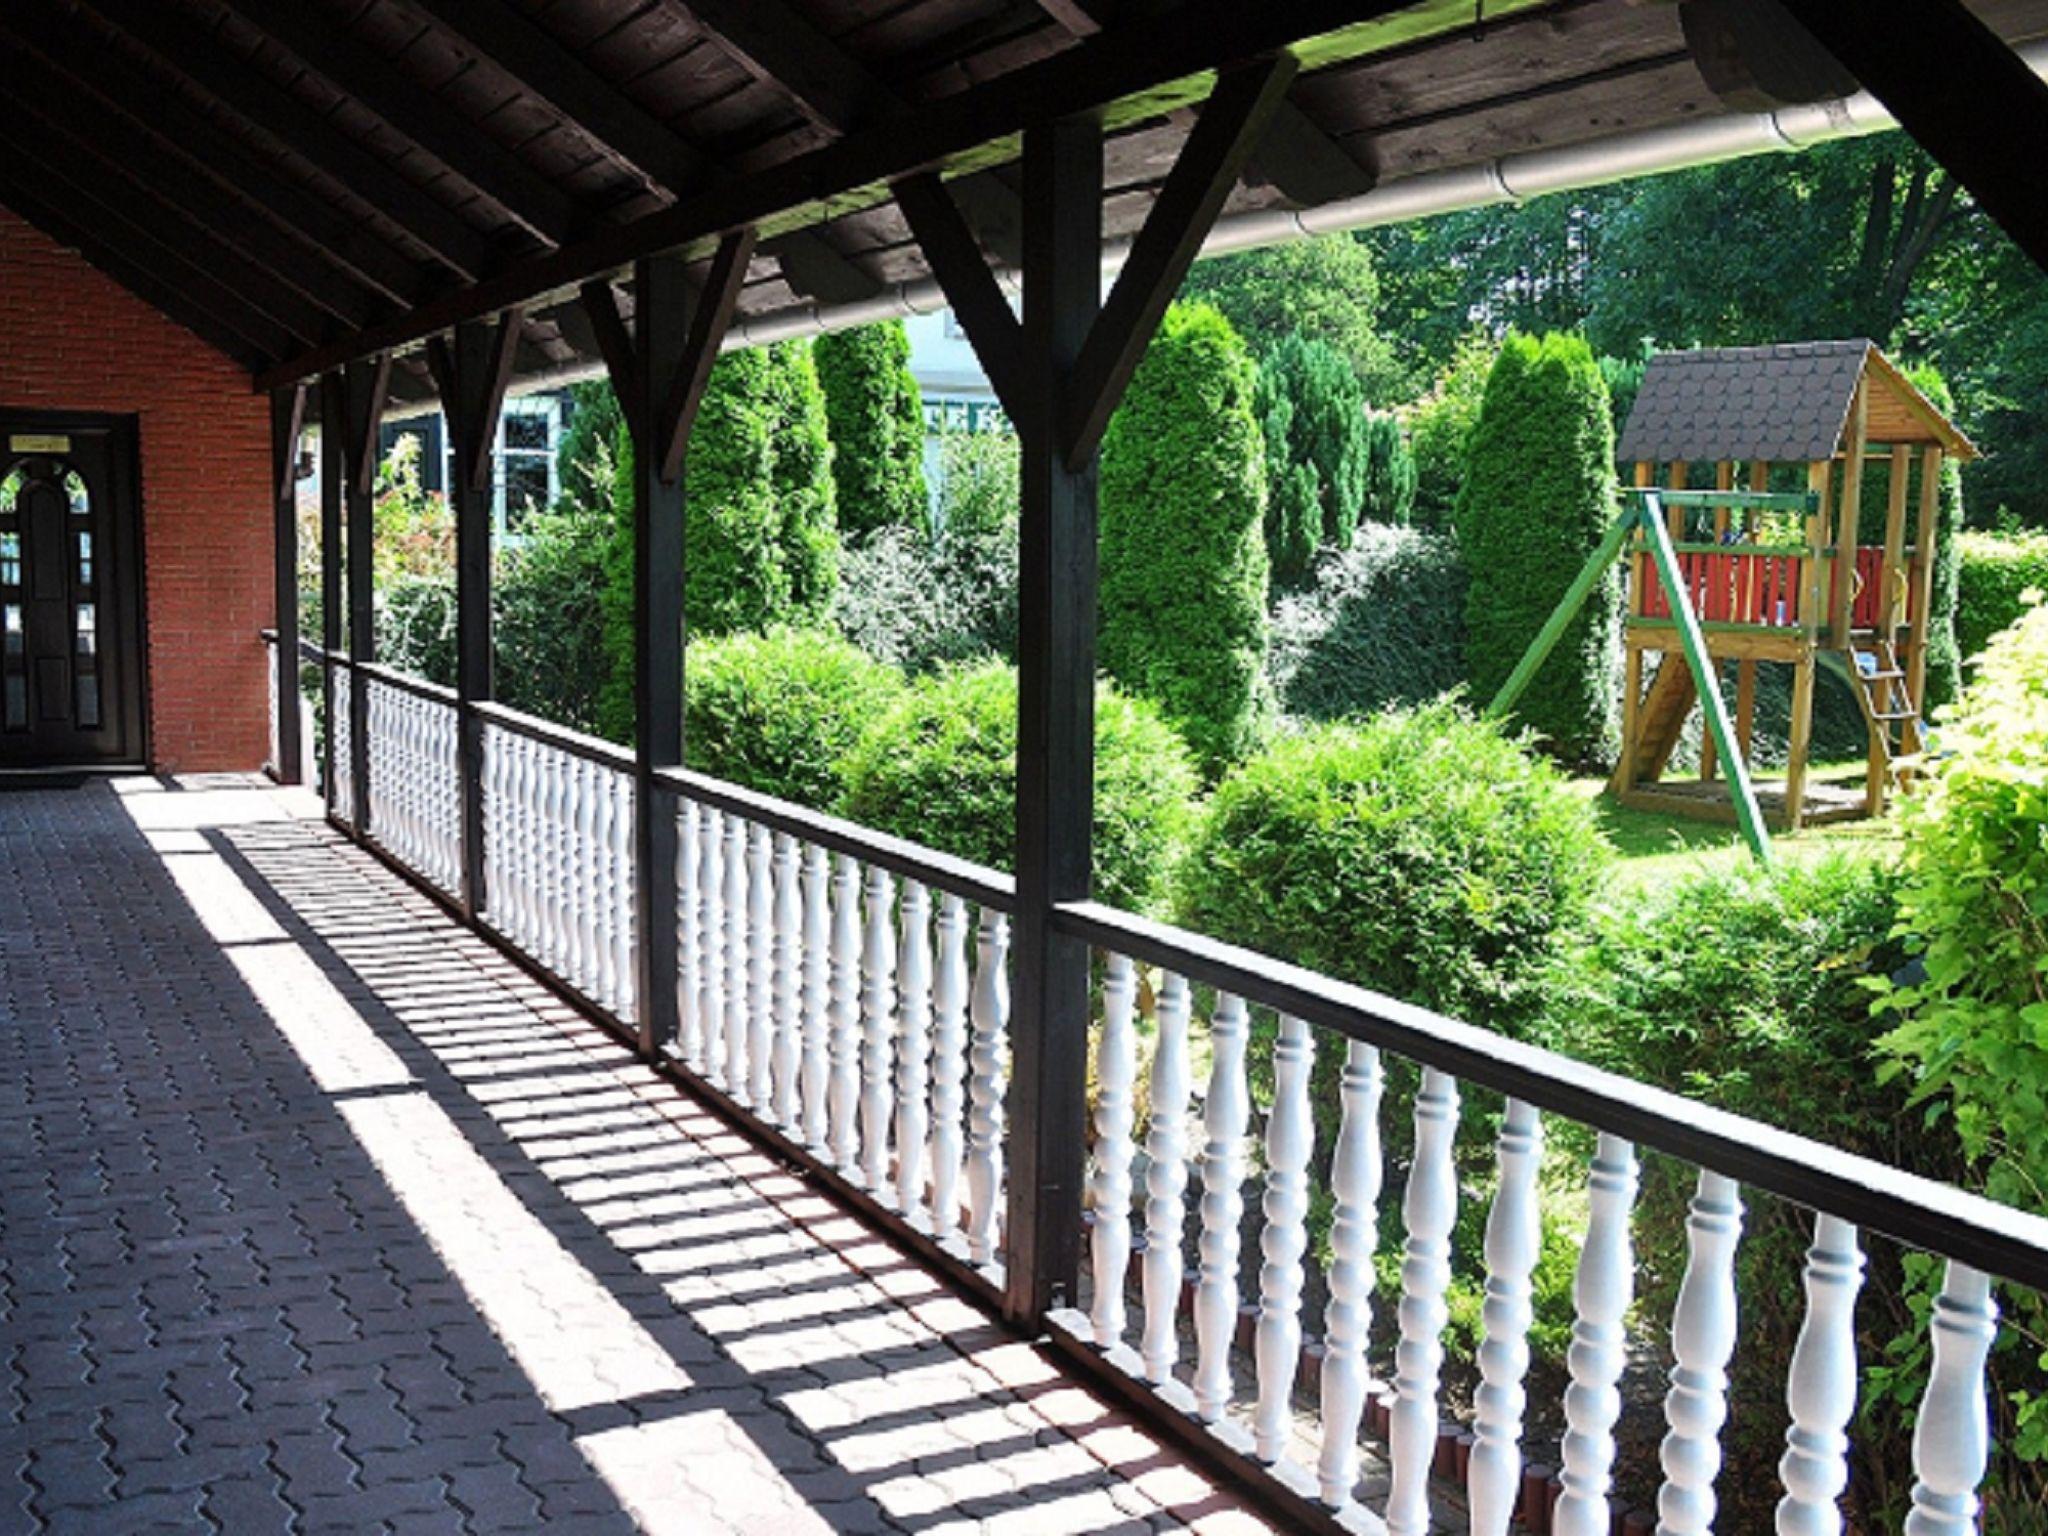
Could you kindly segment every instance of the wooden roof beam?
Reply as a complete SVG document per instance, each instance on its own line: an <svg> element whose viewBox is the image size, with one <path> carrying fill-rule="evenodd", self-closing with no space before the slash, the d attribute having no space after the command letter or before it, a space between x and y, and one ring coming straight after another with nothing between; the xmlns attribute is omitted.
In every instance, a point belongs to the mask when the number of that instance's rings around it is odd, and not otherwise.
<svg viewBox="0 0 2048 1536"><path fill-rule="evenodd" d="M502 208L548 244L560 246L575 234L583 220L575 200L461 112L403 73L398 63L362 41L331 13L300 0L225 0L231 9Z"/></svg>
<svg viewBox="0 0 2048 1536"><path fill-rule="evenodd" d="M52 0L11 0L1 29L30 46L52 68L76 84L89 85L154 138L164 155L181 156L208 171L267 220L304 242L318 258L395 303L410 306L427 296L420 269L412 260L319 197L274 171L256 152L79 27L74 16L57 8ZM136 114L146 104L147 118Z"/></svg>
<svg viewBox="0 0 2048 1536"><path fill-rule="evenodd" d="M452 34L461 45L509 74L575 126L620 157L659 187L679 192L701 178L705 163L702 153L660 119L634 102L623 87L605 78L525 12L501 0L410 0L412 7Z"/></svg>
<svg viewBox="0 0 2048 1536"><path fill-rule="evenodd" d="M661 0L666 9L685 11L750 74L784 92L811 123L838 135L884 112L904 105L895 92L785 0Z"/></svg>
<svg viewBox="0 0 2048 1536"><path fill-rule="evenodd" d="M182 8L163 6L159 0L91 0L92 11L245 120L333 177L467 281L477 281L493 263L490 240L381 157L212 37L194 29Z"/></svg>

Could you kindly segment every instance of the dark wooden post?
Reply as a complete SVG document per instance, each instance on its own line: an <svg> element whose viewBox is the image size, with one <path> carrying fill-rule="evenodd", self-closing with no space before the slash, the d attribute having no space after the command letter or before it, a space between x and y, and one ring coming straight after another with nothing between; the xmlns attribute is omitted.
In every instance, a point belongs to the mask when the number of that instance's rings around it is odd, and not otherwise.
<svg viewBox="0 0 2048 1536"><path fill-rule="evenodd" d="M277 758L272 766L281 784L300 784L304 779L299 722L299 613L297 584L298 544L296 493L298 455L307 401L307 387L303 383L273 390L271 400L274 509L274 560L276 653L274 661L278 719Z"/></svg>
<svg viewBox="0 0 2048 1536"><path fill-rule="evenodd" d="M1020 586L1015 959L1005 1312L1025 1322L1072 1302L1078 1273L1085 1124L1089 954L1085 943L1054 931L1053 907L1089 896L1092 864L1093 720L1096 586L1096 458L1070 466L1059 426L1066 409L1065 389L1100 307L1100 222L1104 151L1099 121L1074 119L1026 132L1023 151L1024 263L1020 440Z"/></svg>
<svg viewBox="0 0 2048 1536"><path fill-rule="evenodd" d="M352 787L351 826L358 840L369 832L369 782L368 683L360 668L375 661L373 502L379 427L389 377L390 359L386 356L350 364L344 372L342 392L347 470L344 486L347 547L348 653L353 672L350 690L350 730Z"/></svg>
<svg viewBox="0 0 2048 1536"><path fill-rule="evenodd" d="M321 546L322 590L321 643L325 656L322 668L323 707L322 788L328 814L349 814L336 800L334 658L342 649L345 557L343 546L343 500L347 475L345 385L340 371L323 374L319 388L321 428Z"/></svg>
<svg viewBox="0 0 2048 1536"><path fill-rule="evenodd" d="M466 321L456 326L452 348L438 337L429 343L426 355L441 398L455 461L449 488L457 539L457 649L459 829L461 851L460 902L465 917L474 921L487 904L484 876L483 721L475 706L493 698L491 559L492 555L494 452L499 420L523 325L522 313L512 309L494 327L482 321Z"/></svg>

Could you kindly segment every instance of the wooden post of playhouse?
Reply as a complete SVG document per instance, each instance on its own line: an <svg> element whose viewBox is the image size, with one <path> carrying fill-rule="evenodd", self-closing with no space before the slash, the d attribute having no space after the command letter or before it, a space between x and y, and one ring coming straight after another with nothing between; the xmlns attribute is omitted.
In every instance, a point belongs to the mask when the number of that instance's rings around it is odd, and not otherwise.
<svg viewBox="0 0 2048 1536"><path fill-rule="evenodd" d="M1785 788L1784 824L1787 831L1796 832L1803 826L1805 786L1810 748L1818 634L1821 614L1831 589L1832 563L1827 549L1829 524L1828 500L1832 477L1831 461L1817 461L1809 466L1809 488L1818 499L1806 522L1806 541L1809 551L1801 587L1800 644L1794 668Z"/></svg>
<svg viewBox="0 0 2048 1536"><path fill-rule="evenodd" d="M1868 386L1860 381L1853 397L1844 443L1844 463L1840 499L1835 521L1834 571L1828 620L1829 642L1834 649L1846 651L1850 645L1857 562L1858 537L1868 416Z"/></svg>
<svg viewBox="0 0 2048 1536"><path fill-rule="evenodd" d="M1880 654L1897 663L1898 628L1905 622L1904 577L1906 516L1913 451L1909 444L1894 444L1890 457L1887 486L1887 512L1880 580L1878 638L1882 644ZM1883 816L1887 804L1891 753L1886 740L1887 725L1872 720L1866 770L1866 810L1872 818ZM1875 695L1880 701L1895 697L1897 690L1888 685ZM1902 748L1907 733L1901 732Z"/></svg>
<svg viewBox="0 0 2048 1536"><path fill-rule="evenodd" d="M1618 796L1634 787L1637 773L1644 665L1644 631L1633 622L1644 614L1646 554L1640 537L1630 537L1629 622L1625 631L1625 669L1622 702L1621 748L1611 787ZM1656 464L1643 460L1634 466L1634 485L1641 489L1655 485Z"/></svg>
<svg viewBox="0 0 2048 1536"><path fill-rule="evenodd" d="M1910 752L1924 749L1924 726L1927 710L1925 687L1930 620L1934 605L1933 583L1940 535L1940 503L1945 451L1938 445L1923 449L1920 455L1921 476L1915 541L1910 579L1911 627L1903 666L1909 698L1916 713L1905 734Z"/></svg>

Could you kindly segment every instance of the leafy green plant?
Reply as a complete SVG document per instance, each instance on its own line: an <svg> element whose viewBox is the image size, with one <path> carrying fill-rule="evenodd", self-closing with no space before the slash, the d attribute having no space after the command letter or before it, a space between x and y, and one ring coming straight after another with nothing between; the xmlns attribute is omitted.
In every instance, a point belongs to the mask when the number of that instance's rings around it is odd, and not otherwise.
<svg viewBox="0 0 2048 1536"><path fill-rule="evenodd" d="M1471 438L1497 351L1494 341L1476 333L1463 341L1429 393L1402 412L1418 477L1411 518L1419 527L1448 530L1464 475Z"/></svg>
<svg viewBox="0 0 2048 1536"><path fill-rule="evenodd" d="M1464 674L1463 625L1466 577L1455 543L1445 535L1367 523L1350 549L1328 552L1316 565L1312 587L1283 597L1273 611L1268 677L1284 714L1312 720L1359 719L1388 705L1422 703L1461 686Z"/></svg>
<svg viewBox="0 0 2048 1536"><path fill-rule="evenodd" d="M1270 366L1260 365L1255 376L1254 406L1260 425L1269 480L1264 528L1272 580L1276 588L1296 588L1310 575L1321 539L1322 512L1321 481L1315 465L1295 453L1294 401L1278 371Z"/></svg>
<svg viewBox="0 0 2048 1536"><path fill-rule="evenodd" d="M1106 433L1100 472L1100 658L1103 670L1123 688L1156 704L1213 772L1247 752L1260 730L1269 568L1263 534L1265 484L1262 442L1253 411L1253 367L1243 344L1220 313L1205 305L1170 308Z"/></svg>
<svg viewBox="0 0 2048 1536"><path fill-rule="evenodd" d="M845 795L844 761L869 723L896 703L904 687L901 674L833 634L783 627L765 634L744 633L708 639L690 648L686 664L685 749L688 765L708 774L822 811L836 811Z"/></svg>
<svg viewBox="0 0 2048 1536"><path fill-rule="evenodd" d="M999 661L942 671L918 682L865 732L849 762L845 815L866 825L996 867L1010 868L1015 844L1016 670ZM1096 894L1104 901L1142 912L1161 900L1189 831L1199 784L1188 748L1152 707L1101 683L1095 701L1094 869Z"/></svg>
<svg viewBox="0 0 2048 1536"><path fill-rule="evenodd" d="M591 506L564 499L555 510L529 518L521 544L500 554L493 583L495 674L496 694L506 705L588 733L598 730L598 695L609 665L604 624L604 603L609 580L608 559L615 547L615 515L609 498L610 449L601 447L600 483L608 487L602 504Z"/></svg>
<svg viewBox="0 0 2048 1536"><path fill-rule="evenodd" d="M1372 454L1367 395L1357 373L1341 353L1324 343L1293 335L1281 339L1263 363L1292 407L1287 436L1290 464L1313 466L1320 503L1320 518L1314 532L1318 543L1347 547L1367 509ZM1385 491L1391 496L1393 469Z"/></svg>
<svg viewBox="0 0 2048 1536"><path fill-rule="evenodd" d="M456 666L456 592L453 577L406 574L396 578L376 593L377 659L381 664L443 686L454 686Z"/></svg>
<svg viewBox="0 0 2048 1536"><path fill-rule="evenodd" d="M2023 532L2004 534L1970 531L1962 534L1959 543L1958 597L1955 622L1957 645L1966 665L1982 656L1994 636L2011 625L2025 611L2024 596L2029 591L2048 593L2048 532Z"/></svg>
<svg viewBox="0 0 2048 1536"><path fill-rule="evenodd" d="M857 539L887 526L925 530L930 514L923 465L924 429L920 390L908 367L911 346L902 321L890 320L821 336L812 345L829 425L840 523L847 537Z"/></svg>
<svg viewBox="0 0 2048 1536"><path fill-rule="evenodd" d="M1379 327L1379 279L1373 255L1363 240L1345 233L1327 237L1238 253L1196 263L1182 287L1182 299L1214 305L1263 358L1291 338L1315 342L1333 349L1367 385L1369 397L1383 401L1402 398L1407 372Z"/></svg>
<svg viewBox="0 0 2048 1536"><path fill-rule="evenodd" d="M1386 412L1368 412L1365 417L1366 463L1361 511L1365 521L1400 526L1411 520L1416 489L1416 468L1398 417Z"/></svg>
<svg viewBox="0 0 2048 1536"><path fill-rule="evenodd" d="M1470 578L1466 606L1467 671L1476 698L1490 700L1512 672L1617 515L1613 434L1605 385L1590 349L1581 337L1554 333L1541 338L1511 333L1494 366L1471 442L1455 515L1456 533ZM1614 743L1621 590L1618 568L1610 568L1521 698L1516 717L1536 729L1559 758L1574 764L1597 764L1611 755Z"/></svg>

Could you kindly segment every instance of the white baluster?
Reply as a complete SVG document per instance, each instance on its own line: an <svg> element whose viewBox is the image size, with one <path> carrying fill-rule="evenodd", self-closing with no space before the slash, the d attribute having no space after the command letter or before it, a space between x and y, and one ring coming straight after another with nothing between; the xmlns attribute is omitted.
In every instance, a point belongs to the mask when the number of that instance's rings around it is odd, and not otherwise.
<svg viewBox="0 0 2048 1536"><path fill-rule="evenodd" d="M1932 1363L1913 1438L1914 1484L1903 1536L1973 1536L1978 1529L1979 1487L1986 1471L1989 1451L1985 1366L1998 1326L1989 1277L1983 1272L1950 1260L1930 1320Z"/></svg>
<svg viewBox="0 0 2048 1536"><path fill-rule="evenodd" d="M1198 1360L1193 1385L1197 1411L1205 1422L1221 1419L1233 1395L1230 1358L1237 1323L1240 1228L1243 1213L1244 1143L1248 1128L1249 1100L1244 1070L1249 1022L1243 1001L1230 993L1218 995L1211 1031L1212 1067L1204 1113L1203 1192L1198 1246L1199 1272L1194 1308Z"/></svg>
<svg viewBox="0 0 2048 1536"><path fill-rule="evenodd" d="M1608 1498L1616 1449L1613 1434L1621 1409L1619 1384L1626 1361L1625 1315L1633 1295L1634 1267L1630 1220L1637 1184L1637 1165L1631 1143L1603 1132L1598 1140L1590 1177L1591 1218L1574 1280L1575 1320L1567 1360L1571 1381L1563 1397L1567 1428L1561 1446L1561 1493L1551 1520L1554 1536L1607 1536L1611 1519Z"/></svg>
<svg viewBox="0 0 2048 1536"><path fill-rule="evenodd" d="M797 1139L801 1137L798 1076L800 1063L798 994L802 912L798 880L798 845L792 836L778 832L774 837L773 858L772 972L773 1020L772 1092L775 1121Z"/></svg>
<svg viewBox="0 0 2048 1536"><path fill-rule="evenodd" d="M576 806L573 854L576 875L578 948L574 962L578 987L604 1001L603 964L604 947L600 930L601 894L599 887L599 850L605 845L600 839L601 797L598 792L599 768L580 756L575 761L574 791Z"/></svg>
<svg viewBox="0 0 2048 1536"><path fill-rule="evenodd" d="M934 1046L932 1169L933 1233L943 1240L958 1231L960 1214L960 1184L965 1144L966 1082L966 1041L965 1020L968 992L968 969L966 956L967 910L963 899L948 892L942 896L937 919L937 966L933 988Z"/></svg>
<svg viewBox="0 0 2048 1536"><path fill-rule="evenodd" d="M1132 1023L1137 994L1137 971L1128 957L1111 953L1104 964L1103 1021L1097 1053L1094 1157L1090 1190L1093 1218L1091 1242L1093 1285L1092 1325L1096 1344L1105 1349L1121 1343L1127 1320L1125 1285L1131 1253L1130 1221L1133 1103L1136 1048Z"/></svg>
<svg viewBox="0 0 2048 1536"><path fill-rule="evenodd" d="M1349 1043L1340 1086L1341 1124L1332 1160L1331 1184L1334 1201L1323 1357L1320 1370L1322 1438L1318 1477L1321 1499L1329 1506L1340 1509L1350 1502L1359 1476L1358 1431L1364 1408L1367 1379L1365 1345L1369 1330L1378 1201L1383 1177L1379 1119L1384 1082L1378 1049L1355 1041Z"/></svg>
<svg viewBox="0 0 2048 1536"><path fill-rule="evenodd" d="M635 962L634 818L634 781L624 773L608 772L615 807L609 885L612 895L613 968L617 978L618 1012L627 1019L638 1017L637 974Z"/></svg>
<svg viewBox="0 0 2048 1536"><path fill-rule="evenodd" d="M1155 1000L1156 1046L1150 1077L1150 1111L1147 1142L1145 1251L1142 1266L1144 1315L1141 1352L1146 1378L1156 1386L1169 1380L1180 1353L1176 1327L1184 1272L1182 1247L1187 1180L1187 1120L1191 1087L1188 1052L1189 990L1183 977L1166 972Z"/></svg>
<svg viewBox="0 0 2048 1536"><path fill-rule="evenodd" d="M696 1068L708 1083L720 1088L726 1087L725 1032L724 815L719 809L705 804L699 808L699 1007L702 1058Z"/></svg>
<svg viewBox="0 0 2048 1536"><path fill-rule="evenodd" d="M505 930L525 951L533 952L532 911L536 877L532 843L533 829L532 804L535 791L531 767L531 745L526 738L500 731L495 738L505 751L508 780L507 795L507 875L503 893Z"/></svg>
<svg viewBox="0 0 2048 1536"><path fill-rule="evenodd" d="M1446 1295L1450 1279L1450 1236L1456 1217L1457 1187L1453 1155L1459 1101L1455 1080L1437 1069L1425 1067L1415 1109L1415 1149L1404 1200L1405 1239L1395 1379L1396 1398L1390 1414L1389 1442L1391 1483L1385 1519L1391 1536L1423 1536L1430 1526L1428 1478L1439 1429L1438 1387L1443 1357L1442 1332L1448 1318Z"/></svg>
<svg viewBox="0 0 2048 1536"><path fill-rule="evenodd" d="M605 1007L616 1012L618 999L617 982L611 963L612 956L610 855L615 807L609 793L610 772L595 763L582 763L582 792L589 805L590 834L581 851L589 893L586 959L587 990Z"/></svg>
<svg viewBox="0 0 2048 1536"><path fill-rule="evenodd" d="M1665 1406L1668 1429L1659 1453L1665 1480L1658 1495L1658 1536L1711 1536L1716 1512L1715 1482L1721 1467L1720 1433L1727 1416L1727 1366L1736 1340L1737 1306L1734 1265L1742 1213L1736 1181L1702 1169L1690 1207L1688 1222L1688 1262L1674 1311L1672 1330L1673 1366Z"/></svg>
<svg viewBox="0 0 2048 1536"><path fill-rule="evenodd" d="M1274 1056L1274 1101L1266 1136L1268 1169L1261 1243L1260 1305L1255 1352L1259 1394L1255 1418L1255 1450L1262 1461L1278 1462L1289 1437L1293 1389L1302 1340L1300 1315L1308 1203L1307 1170L1315 1138L1308 1094L1314 1054L1311 1032L1301 1020L1281 1014Z"/></svg>
<svg viewBox="0 0 2048 1536"><path fill-rule="evenodd" d="M772 838L767 828L756 823L748 829L748 1026L749 1100L763 1120L773 1119L774 1082L775 1012L773 980L775 907Z"/></svg>
<svg viewBox="0 0 2048 1536"><path fill-rule="evenodd" d="M1540 1250L1540 1224L1536 1182L1543 1142L1540 1117L1532 1105L1510 1098L1507 1102L1497 1149L1499 1180L1488 1218L1484 1243L1487 1272L1483 1310L1483 1339L1477 1354L1482 1380L1474 1399L1474 1435L1468 1478L1471 1530L1475 1536L1505 1536L1519 1500L1522 1465L1520 1446L1526 1397L1524 1383L1529 1364L1528 1334L1533 1318L1531 1275Z"/></svg>
<svg viewBox="0 0 2048 1536"><path fill-rule="evenodd" d="M860 874L858 862L849 855L839 854L834 861L830 958L829 1088L827 1098L830 1147L834 1166L851 1177L858 1167L860 972L861 921L859 912Z"/></svg>
<svg viewBox="0 0 2048 1536"><path fill-rule="evenodd" d="M1864 1262L1855 1225L1824 1214L1817 1217L1814 1243L1807 1253L1804 1279L1807 1309L1789 1366L1787 1399L1790 1421L1779 1469L1786 1494L1775 1511L1778 1536L1839 1536L1843 1523L1838 1501L1848 1481L1846 1427L1854 1412L1857 1389L1853 1306L1862 1282Z"/></svg>
<svg viewBox="0 0 2048 1536"><path fill-rule="evenodd" d="M701 1069L700 1003L701 999L700 950L698 935L698 807L694 801L678 798L677 806L676 918L677 922L677 1053L692 1070Z"/></svg>
<svg viewBox="0 0 2048 1536"><path fill-rule="evenodd" d="M541 754L546 780L546 810L544 832L547 842L548 935L546 959L551 968L563 976L568 973L574 918L574 886L569 856L573 830L573 809L569 790L567 757L550 747Z"/></svg>
<svg viewBox="0 0 2048 1536"><path fill-rule="evenodd" d="M927 1095L930 1050L931 984L930 900L926 888L920 881L904 880L900 908L901 933L895 1091L896 1201L899 1210L916 1222L924 1210L926 1148L929 1126Z"/></svg>
<svg viewBox="0 0 2048 1536"><path fill-rule="evenodd" d="M801 1029L802 1033L801 1096L804 1143L815 1152L824 1153L829 1145L828 1091L829 1067L830 939L829 857L821 846L807 844L804 849L802 881Z"/></svg>
<svg viewBox="0 0 2048 1536"><path fill-rule="evenodd" d="M868 1189L881 1196L887 1189L888 1145L892 1104L891 1064L896 1004L896 944L893 920L894 881L887 871L872 866L867 870L865 943L863 956L861 1088L861 1179Z"/></svg>
<svg viewBox="0 0 2048 1536"><path fill-rule="evenodd" d="M724 929L724 1090L739 1104L750 1105L748 990L748 908L747 823L729 812L724 819L722 918Z"/></svg>
<svg viewBox="0 0 2048 1536"><path fill-rule="evenodd" d="M1004 1090L1002 1051L1009 1017L1010 999L1007 965L1009 926L1006 915L986 908L980 914L977 938L977 961L971 1001L971 1033L969 1063L969 1118L965 1175L968 1213L966 1232L971 1259L979 1265L993 1261L998 1237L998 1214L1003 1182Z"/></svg>

